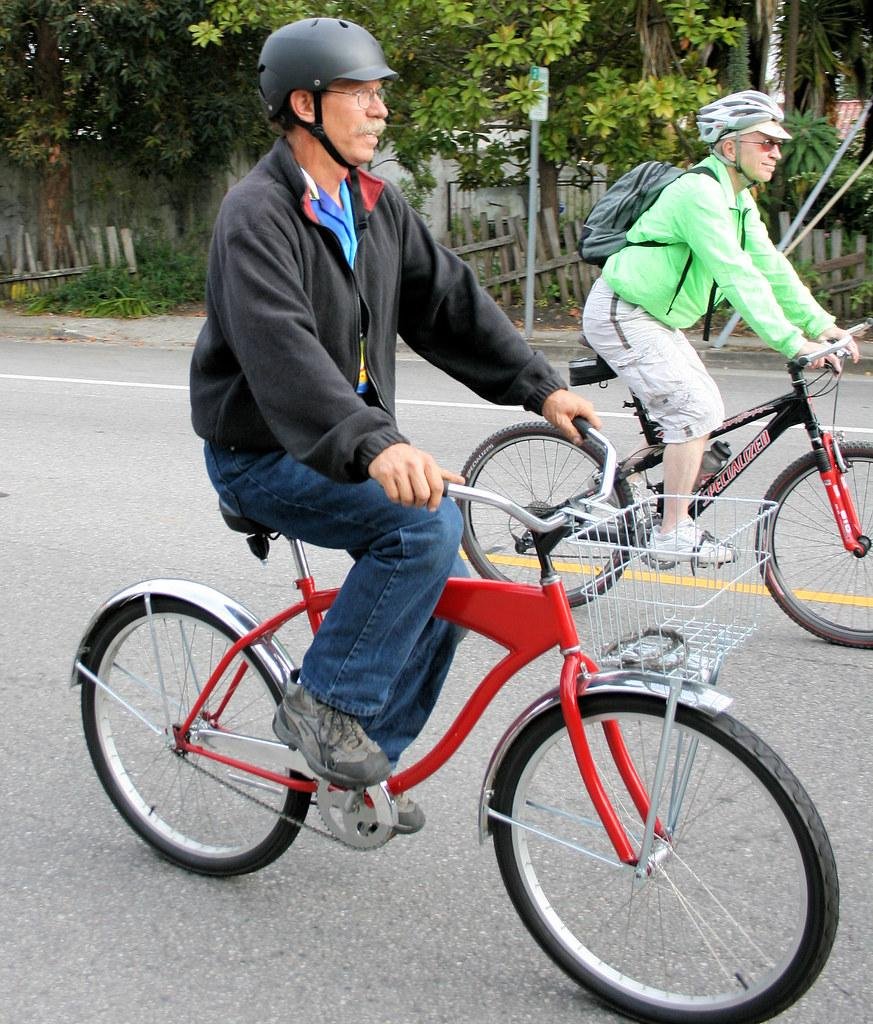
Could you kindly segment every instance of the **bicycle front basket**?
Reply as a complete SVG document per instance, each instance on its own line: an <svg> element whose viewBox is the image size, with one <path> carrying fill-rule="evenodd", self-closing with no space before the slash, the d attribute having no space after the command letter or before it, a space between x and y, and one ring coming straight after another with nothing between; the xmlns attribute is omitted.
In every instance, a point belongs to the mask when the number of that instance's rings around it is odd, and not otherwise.
<svg viewBox="0 0 873 1024"><path fill-rule="evenodd" d="M701 532L718 541L700 546L698 555L672 553L655 545L651 533L660 520L657 495L615 512L611 528L601 520L591 541L601 552L607 533L620 552L591 583L593 597L578 610L584 645L601 669L639 669L706 683L714 681L726 653L746 641L755 630L754 600L767 594L762 576L767 559L768 528L776 503L723 497L715 499L695 524ZM577 531L577 544L583 571L591 572L592 556L586 549L585 530Z"/></svg>

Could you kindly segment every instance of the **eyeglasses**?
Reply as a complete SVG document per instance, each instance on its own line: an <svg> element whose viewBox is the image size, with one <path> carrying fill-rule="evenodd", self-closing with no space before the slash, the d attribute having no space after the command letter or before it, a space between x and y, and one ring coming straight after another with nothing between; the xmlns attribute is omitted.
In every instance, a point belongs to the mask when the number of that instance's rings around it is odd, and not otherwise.
<svg viewBox="0 0 873 1024"><path fill-rule="evenodd" d="M378 88L363 88L352 91L324 89L324 92L356 98L358 108L366 112L377 100L385 106L388 94L385 86Z"/></svg>
<svg viewBox="0 0 873 1024"><path fill-rule="evenodd" d="M781 148L782 142L779 140L770 139L760 140L750 140L742 138L740 140L742 143L754 145L761 147L764 152L769 152L777 148Z"/></svg>

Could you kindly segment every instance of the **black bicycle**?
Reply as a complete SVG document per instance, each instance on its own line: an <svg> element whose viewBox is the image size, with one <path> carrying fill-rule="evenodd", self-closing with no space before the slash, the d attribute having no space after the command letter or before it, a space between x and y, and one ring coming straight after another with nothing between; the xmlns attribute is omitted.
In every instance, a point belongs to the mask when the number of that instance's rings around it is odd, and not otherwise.
<svg viewBox="0 0 873 1024"><path fill-rule="evenodd" d="M699 519L718 496L793 425L804 427L811 449L787 466L770 485L763 499L777 504L775 515L757 541L769 557L764 561L763 582L781 609L804 629L831 643L866 649L873 648L873 557L868 561L873 525L873 444L846 441L842 434L822 427L812 400L832 393L835 405L842 377L826 370L806 378L809 364L827 354L840 352L840 341L786 363L792 389L786 393L731 417L712 433L713 442L705 458L710 470L698 484L689 512ZM599 450L589 443L574 445L543 421L520 423L501 429L484 440L469 457L462 471L469 485L505 493L535 514L546 518L558 509L583 507L586 496L597 490L601 469ZM647 541L628 518L624 538L607 536L590 517L569 528L552 553L553 565L561 573L572 605L578 606L596 597L617 578L626 559L627 535L637 544ZM531 582L538 570L531 534L498 510L480 505L464 505L463 548L476 571L486 578ZM617 509L631 506L647 491L661 495L664 484L650 474L662 464L664 447L660 431L633 394L631 399L646 445L621 460L610 500ZM571 385L603 384L617 375L594 353L570 362ZM758 420L767 420L756 435L734 455L721 437ZM873 322L869 320L850 329L857 334Z"/></svg>

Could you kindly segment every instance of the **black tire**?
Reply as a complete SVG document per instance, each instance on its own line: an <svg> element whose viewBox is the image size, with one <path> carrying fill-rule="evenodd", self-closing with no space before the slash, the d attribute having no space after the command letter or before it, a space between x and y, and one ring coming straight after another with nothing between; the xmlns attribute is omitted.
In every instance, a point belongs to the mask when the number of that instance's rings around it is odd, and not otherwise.
<svg viewBox="0 0 873 1024"><path fill-rule="evenodd" d="M808 452L789 465L770 486L765 498L777 504L769 534L769 559L764 576L765 582L776 603L791 619L813 634L834 644L865 649L873 649L873 553L859 558L846 550L839 535L813 453ZM848 469L845 481L853 498L861 526L867 537L873 537L873 445L864 442L840 445Z"/></svg>
<svg viewBox="0 0 873 1024"><path fill-rule="evenodd" d="M504 495L533 513L545 517L574 497L594 494L599 484L602 461L598 448L587 440L580 446L571 443L549 424L533 422L511 425L486 438L470 456L462 470L467 483ZM529 532L518 522L496 508L477 502L461 502L464 526L462 546L474 569L484 578L532 583L539 580L539 565ZM562 577L571 605L580 606L604 590L620 576L623 563L618 536L596 537L596 527L566 537L552 552L553 566ZM632 504L632 491L626 480L617 481L609 501L619 509Z"/></svg>
<svg viewBox="0 0 873 1024"><path fill-rule="evenodd" d="M99 630L82 661L87 669L117 694L116 698L82 674L81 706L86 741L93 764L110 799L129 825L168 860L189 870L212 876L228 876L259 870L280 856L296 838L300 827L276 816L279 811L302 823L310 803L310 794L264 783L251 791L265 807L258 805L219 782L225 778L239 789L241 774L207 758L178 754L166 732L165 699L175 724L181 723L213 668L236 639L218 619L195 604L164 596L151 596L149 617L144 598L120 607ZM273 678L251 657L245 657L246 671L219 721L225 728L250 736L274 739L271 729L272 715L282 695ZM226 683L244 662L237 656L204 709L213 711L227 692Z"/></svg>
<svg viewBox="0 0 873 1024"><path fill-rule="evenodd" d="M839 892L836 868L826 831L807 794L776 753L728 714L714 718L680 705L673 731L658 819L671 828L671 842L656 841L650 874L635 886L634 869L620 865L580 778L559 706L530 722L513 743L497 774L489 807L513 821L491 819L496 855L506 888L521 918L540 946L570 977L625 1014L644 1021L696 1024L761 1021L786 1009L812 984L827 960L837 929ZM606 743L604 722L615 720L645 788L649 791L667 704L655 696L611 693L584 697L580 702L584 727L602 782L633 843L641 839L641 820L618 776ZM674 801L685 767L690 774L681 804Z"/></svg>

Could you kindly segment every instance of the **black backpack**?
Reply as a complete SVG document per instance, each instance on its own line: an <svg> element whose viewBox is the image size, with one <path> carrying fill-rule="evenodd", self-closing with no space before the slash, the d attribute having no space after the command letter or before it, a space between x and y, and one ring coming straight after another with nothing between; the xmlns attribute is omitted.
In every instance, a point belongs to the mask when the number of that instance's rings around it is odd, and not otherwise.
<svg viewBox="0 0 873 1024"><path fill-rule="evenodd" d="M627 243L627 232L641 215L652 206L664 188L687 171L667 162L646 161L633 168L620 177L593 206L583 225L578 250L583 261L602 268L609 256L631 243L652 246L666 244L657 242ZM689 173L704 173L716 179L715 173L707 167L694 167Z"/></svg>
<svg viewBox="0 0 873 1024"><path fill-rule="evenodd" d="M583 261L601 268L610 255L629 245L658 246L670 244L656 241L628 242L627 233L639 217L652 206L665 187L686 173L705 174L717 180L717 176L710 168L699 166L686 171L668 162L646 161L633 168L620 177L593 206L582 227L578 250ZM708 340L717 287L714 283L711 291L705 321L704 338ZM668 312L682 288L692 262L693 255L690 251L674 294Z"/></svg>

